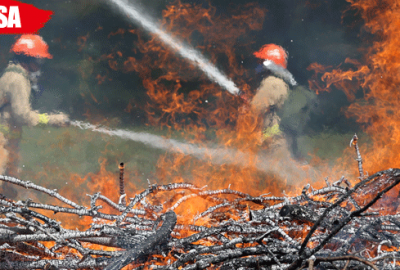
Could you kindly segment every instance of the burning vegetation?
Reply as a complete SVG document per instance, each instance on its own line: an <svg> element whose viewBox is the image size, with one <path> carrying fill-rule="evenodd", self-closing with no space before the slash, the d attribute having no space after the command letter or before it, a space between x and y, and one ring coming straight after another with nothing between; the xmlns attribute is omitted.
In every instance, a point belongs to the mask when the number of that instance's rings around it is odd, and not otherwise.
<svg viewBox="0 0 400 270"><path fill-rule="evenodd" d="M145 190L127 199L124 184L124 164L119 165L119 201L115 202L99 192L90 196L90 207L81 206L56 192L30 182L1 175L0 180L54 197L58 204L42 204L31 200L17 201L1 198L0 243L2 261L0 269L78 269L91 268L120 269L126 266L132 269L297 269L305 268L312 269L390 269L398 267L398 254L400 222L397 215L389 213L397 209L399 202L387 205L387 194L400 183L400 170L394 169L379 172L369 177L364 176L356 134L350 142L356 150L360 179L354 186L343 177L334 182L326 181L326 186L316 190L309 184L304 187L300 195L277 197L266 194L255 197L229 188L213 190L185 183L175 183L164 185L151 185ZM68 229L71 225L60 222L50 217L52 212L55 217L70 215L83 217L88 229ZM118 193L118 187L113 192Z"/></svg>

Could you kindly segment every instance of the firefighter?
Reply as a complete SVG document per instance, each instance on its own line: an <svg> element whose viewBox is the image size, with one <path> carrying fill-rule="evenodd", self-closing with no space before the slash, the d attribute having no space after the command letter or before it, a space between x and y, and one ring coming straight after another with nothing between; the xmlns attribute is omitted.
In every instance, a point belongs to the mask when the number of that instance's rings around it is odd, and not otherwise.
<svg viewBox="0 0 400 270"><path fill-rule="evenodd" d="M0 174L5 174L16 177L18 176L18 148L21 137L22 126L52 125L57 126L65 126L69 121L68 116L62 113L51 114L41 113L32 109L30 103L31 93L39 91L38 80L41 72L40 67L45 58L51 59L52 55L48 51L48 46L44 40L38 35L22 35L13 45L10 52L14 53L14 57L7 67L4 71L0 79Z"/></svg>
<svg viewBox="0 0 400 270"><path fill-rule="evenodd" d="M263 78L250 104L253 110L260 114L264 115L263 131L262 140L280 144L284 141L288 141L293 155L296 159L301 157L297 142L298 136L302 134L310 117L311 113L317 107L316 95L307 88L298 85L293 76L287 69L287 62L288 54L281 46L274 44L266 44L258 51L253 54L263 63L255 70L262 74Z"/></svg>

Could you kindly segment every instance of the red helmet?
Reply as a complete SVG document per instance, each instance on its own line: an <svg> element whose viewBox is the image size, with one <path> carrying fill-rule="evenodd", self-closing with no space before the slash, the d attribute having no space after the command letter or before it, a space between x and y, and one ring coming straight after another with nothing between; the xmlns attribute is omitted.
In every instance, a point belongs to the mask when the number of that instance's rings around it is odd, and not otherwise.
<svg viewBox="0 0 400 270"><path fill-rule="evenodd" d="M265 60L270 60L274 62L275 64L279 65L285 69L287 68L287 59L288 55L286 51L280 46L275 44L267 44L263 46L262 46L260 50L254 53L253 54L258 58Z"/></svg>
<svg viewBox="0 0 400 270"><path fill-rule="evenodd" d="M51 59L53 57L48 51L48 47L47 43L43 40L41 36L37 35L22 35L14 44L11 48L10 52L11 51L17 54L23 54L27 56L38 58L47 58Z"/></svg>

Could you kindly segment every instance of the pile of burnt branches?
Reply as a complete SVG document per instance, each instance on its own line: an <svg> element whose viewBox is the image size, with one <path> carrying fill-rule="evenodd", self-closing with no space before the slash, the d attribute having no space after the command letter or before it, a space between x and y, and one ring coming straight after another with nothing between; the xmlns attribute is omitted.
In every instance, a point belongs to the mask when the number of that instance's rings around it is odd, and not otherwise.
<svg viewBox="0 0 400 270"><path fill-rule="evenodd" d="M57 191L44 188L33 183L1 175L0 180L44 193L57 199L60 204L42 204L31 200L21 201L10 200L4 197L0 199L0 269L66 269L89 268L120 269L128 264L137 269L313 269L398 269L400 254L397 250L400 244L400 215L389 215L381 208L373 209L378 201L386 199L384 195L400 183L400 169L391 169L377 173L369 177L364 177L359 157L360 179L353 187L344 177L332 183L326 180L326 187L315 190L308 184L299 196L293 197L251 196L242 192L229 189L217 190L206 190L190 184L178 183L166 185L151 185L148 189L127 200L121 174L120 199L118 204L99 193L90 196L90 207L80 205L60 195ZM86 218L91 223L89 228L84 230L68 230L67 226L43 213L67 214ZM191 217L176 215L174 211L198 197L207 202L208 209ZM111 207L115 213L106 213L101 206Z"/></svg>

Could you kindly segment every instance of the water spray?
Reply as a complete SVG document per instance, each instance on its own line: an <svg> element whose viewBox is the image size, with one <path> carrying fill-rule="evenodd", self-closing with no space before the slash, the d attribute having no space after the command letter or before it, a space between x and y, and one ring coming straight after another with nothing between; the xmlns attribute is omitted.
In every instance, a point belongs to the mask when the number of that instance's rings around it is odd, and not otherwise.
<svg viewBox="0 0 400 270"><path fill-rule="evenodd" d="M232 94L237 95L240 91L238 87L214 65L205 58L197 51L186 44L174 38L163 30L154 22L155 20L146 15L136 7L129 5L125 0L109 0L112 3L134 23L139 24L147 31L157 36L160 40L171 48L184 58L190 61L194 65L204 72L209 79L218 84Z"/></svg>
<svg viewBox="0 0 400 270"><path fill-rule="evenodd" d="M275 153L271 152L263 153L259 155L230 148L222 147L209 147L183 142L173 139L169 139L149 133L143 132L136 132L127 130L117 129L113 130L108 128L94 125L80 121L71 121L70 124L79 128L118 137L124 139L142 143L150 147L168 151L174 153L178 153L192 156L200 160L203 160L215 165L221 165L225 164L232 165L242 168L252 167L261 172L275 175L288 180L288 182L295 180L299 180L307 178L313 180L316 174L313 168L301 168L297 162L289 158L290 154L288 150L282 157L278 157ZM280 161L285 160L285 162Z"/></svg>

